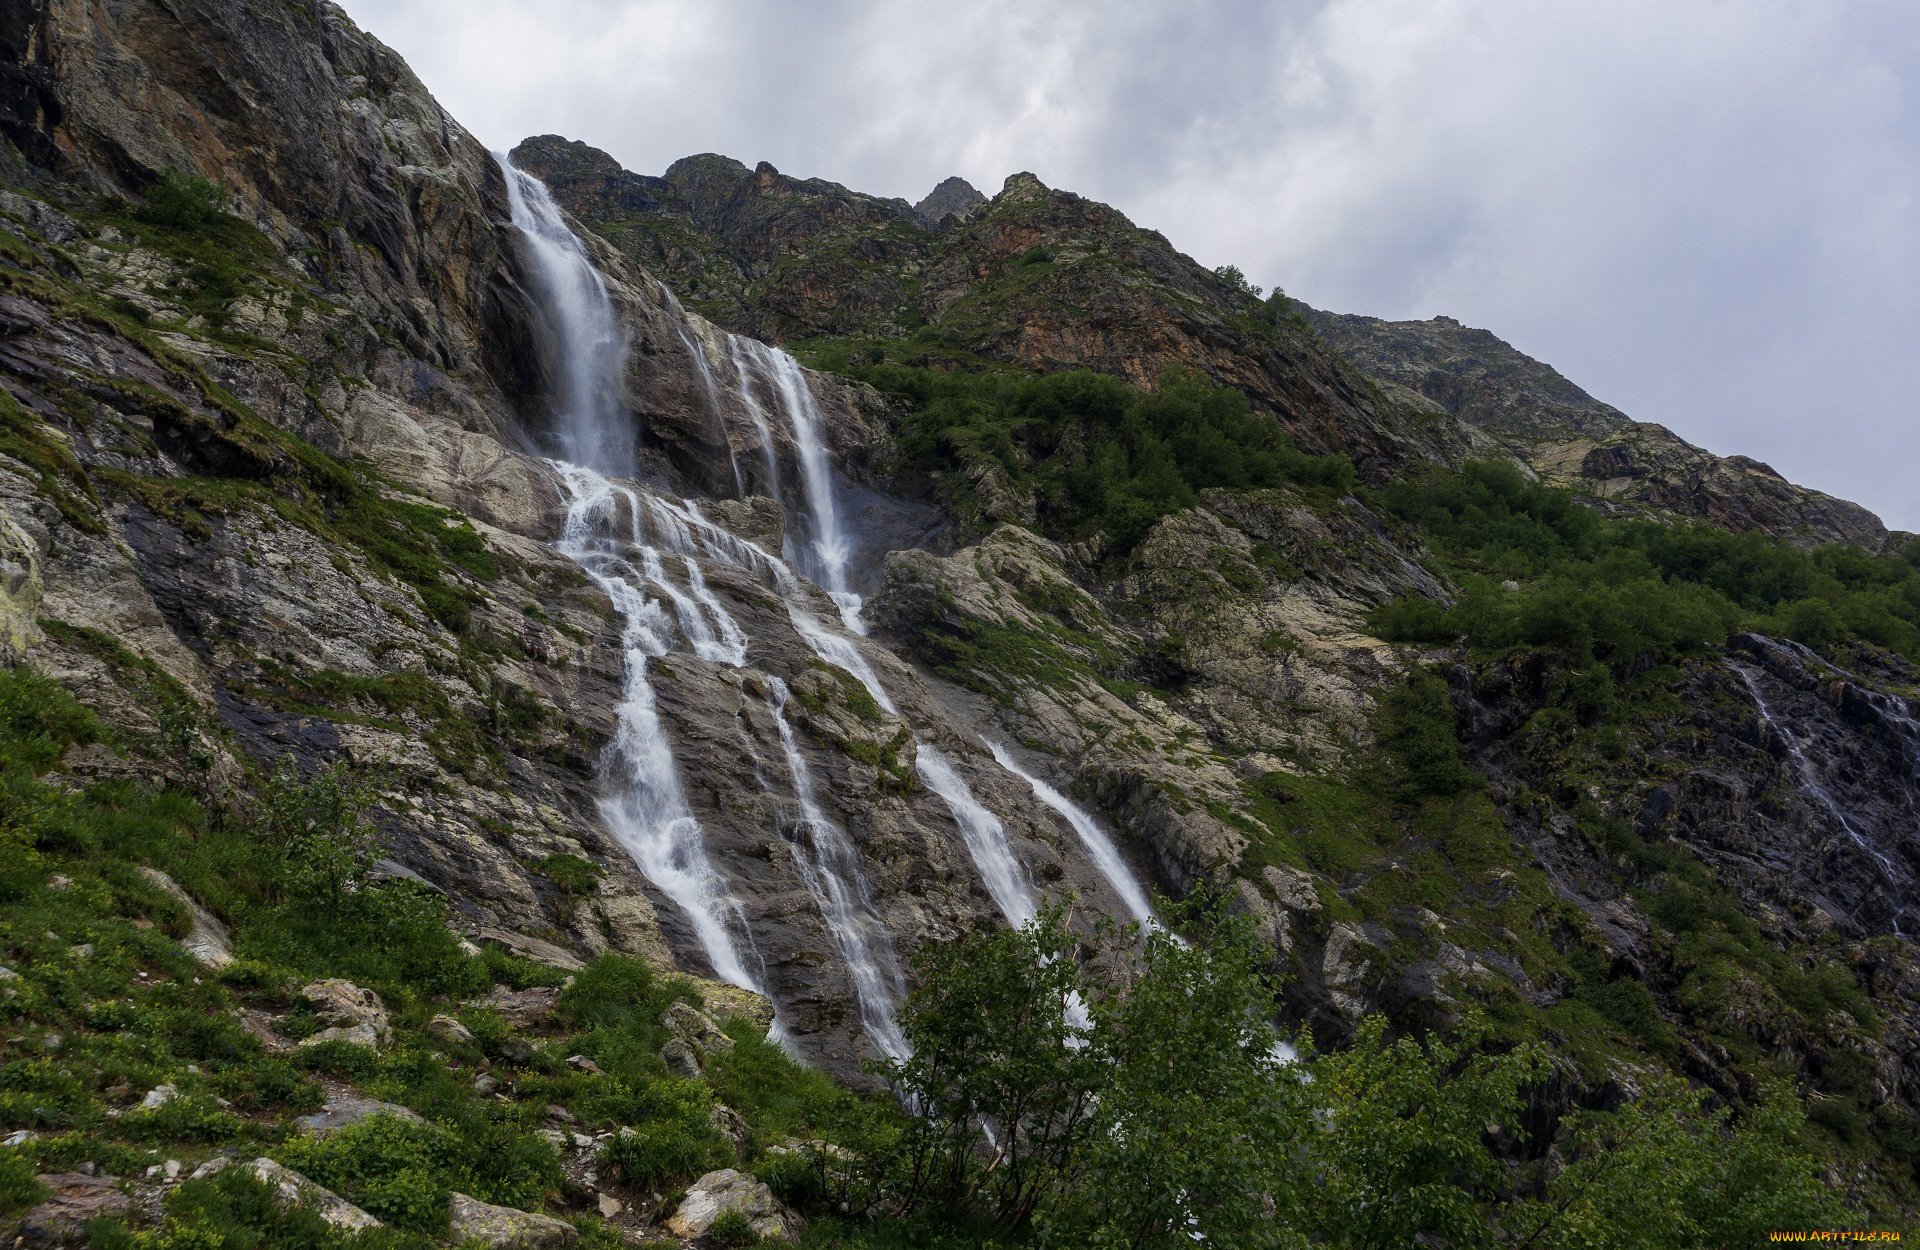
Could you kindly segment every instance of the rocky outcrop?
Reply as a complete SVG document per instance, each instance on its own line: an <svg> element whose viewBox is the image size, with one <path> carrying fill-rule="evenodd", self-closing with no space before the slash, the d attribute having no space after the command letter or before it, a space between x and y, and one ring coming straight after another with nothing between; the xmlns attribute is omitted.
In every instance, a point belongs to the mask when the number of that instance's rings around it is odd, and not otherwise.
<svg viewBox="0 0 1920 1250"><path fill-rule="evenodd" d="M667 1222L667 1229L677 1237L694 1240L705 1237L723 1217L731 1215L744 1219L753 1236L769 1241L790 1242L797 1239L800 1220L774 1197L768 1186L749 1175L729 1168L702 1175L689 1189L685 1197Z"/></svg>
<svg viewBox="0 0 1920 1250"><path fill-rule="evenodd" d="M951 175L935 186L931 192L914 206L916 212L939 228L946 228L963 220L980 206L987 202L987 198L964 179Z"/></svg>
<svg viewBox="0 0 1920 1250"><path fill-rule="evenodd" d="M450 1237L458 1244L475 1244L494 1250L553 1250L572 1245L579 1240L579 1234L570 1224L554 1217L485 1203L460 1193L453 1193L449 1202Z"/></svg>
<svg viewBox="0 0 1920 1250"><path fill-rule="evenodd" d="M252 1176L270 1188L275 1202L283 1206L301 1206L309 1209L334 1228L349 1232L382 1227L381 1221L318 1183L270 1159L262 1157L245 1166Z"/></svg>
<svg viewBox="0 0 1920 1250"><path fill-rule="evenodd" d="M1305 316L1329 343L1370 377L1412 404L1450 415L1490 435L1549 482L1586 492L1614 510L1651 510L1706 519L1737 531L1755 530L1804 543L1843 542L1879 551L1889 536L1878 518L1862 507L1789 483L1769 467L1742 456L1720 457L1692 445L1660 425L1637 422L1591 396L1544 363L1529 358L1489 332L1441 315L1423 322L1401 322L1308 310Z"/></svg>

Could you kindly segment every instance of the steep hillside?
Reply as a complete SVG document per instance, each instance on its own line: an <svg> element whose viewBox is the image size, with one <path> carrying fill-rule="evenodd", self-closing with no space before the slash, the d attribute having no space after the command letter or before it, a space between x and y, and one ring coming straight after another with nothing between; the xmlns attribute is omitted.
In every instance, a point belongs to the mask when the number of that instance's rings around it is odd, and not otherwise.
<svg viewBox="0 0 1920 1250"><path fill-rule="evenodd" d="M1738 531L1754 530L1809 545L1840 542L1880 551L1889 538L1884 525L1865 508L1788 482L1768 466L1743 456L1719 457L1690 444L1660 425L1635 421L1589 395L1548 366L1523 355L1488 331L1466 327L1448 317L1400 323L1308 310L1307 318L1333 348L1392 392L1416 397L1490 434L1546 480L1592 496L1609 508L1701 517Z"/></svg>
<svg viewBox="0 0 1920 1250"><path fill-rule="evenodd" d="M1017 174L990 200L948 183L917 207L703 155L649 178L551 135L491 156L336 6L261 0L43 0L0 18L11 95L0 122L0 1025L0 1203L100 1202L168 1246L269 1222L287 1240L344 1238L271 1201L292 1168L389 1224L355 1244L426 1244L547 1209L579 1227L528 1226L552 1243L792 1234L791 1213L739 1163L815 1218L820 1245L1118 1236L1130 1187L1163 1195L1144 1244L1267 1245L1295 1230L1324 1244L1621 1244L1640 1208L1585 1170L1612 1147L1649 1168L1680 1146L1698 1165L1672 1188L1676 1244L1708 1246L1751 1219L1898 1218L1920 1206L1920 969L1910 937L1920 858L1920 548L1856 511L1634 424L1480 331L1300 318L1098 205ZM1425 1102L1451 1116L1404 1176L1361 1130L1418 1121ZM1318 1194L1382 1213L1418 1190L1370 1242ZM1216 1184L1223 1139L1252 1161L1312 1160ZM1192 1144L1178 1159L1120 1155L1162 1137Z"/></svg>

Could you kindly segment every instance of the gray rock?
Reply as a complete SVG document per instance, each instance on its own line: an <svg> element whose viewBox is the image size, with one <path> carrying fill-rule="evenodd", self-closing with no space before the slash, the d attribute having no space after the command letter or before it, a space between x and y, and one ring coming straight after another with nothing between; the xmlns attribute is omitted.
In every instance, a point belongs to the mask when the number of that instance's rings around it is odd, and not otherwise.
<svg viewBox="0 0 1920 1250"><path fill-rule="evenodd" d="M667 1229L677 1237L694 1240L704 1237L723 1214L736 1212L746 1217L754 1233L765 1240L794 1241L800 1226L800 1218L777 1201L768 1186L748 1174L732 1169L724 1169L703 1175L689 1188L685 1197L667 1223Z"/></svg>
<svg viewBox="0 0 1920 1250"><path fill-rule="evenodd" d="M472 1087L476 1093L482 1096L489 1096L497 1092L501 1087L501 1081L489 1074L482 1073L474 1078Z"/></svg>
<svg viewBox="0 0 1920 1250"><path fill-rule="evenodd" d="M50 1191L48 1197L34 1207L23 1217L17 1231L18 1243L32 1246L64 1244L89 1221L102 1216L129 1212L134 1206L133 1198L118 1188L111 1179L74 1172L41 1175L37 1179Z"/></svg>
<svg viewBox="0 0 1920 1250"><path fill-rule="evenodd" d="M571 1225L554 1217L484 1203L463 1194L453 1193L449 1205L451 1240L457 1243L475 1242L492 1250L550 1250L571 1245L578 1240L578 1233Z"/></svg>
<svg viewBox="0 0 1920 1250"><path fill-rule="evenodd" d="M391 1027L388 1015L377 993L337 978L311 982L300 993L312 1004L329 1027L301 1041L302 1048L335 1041L378 1049L391 1038Z"/></svg>
<svg viewBox="0 0 1920 1250"><path fill-rule="evenodd" d="M404 1106L367 1097L350 1091L343 1091L329 1096L320 1112L298 1117L295 1123L305 1132L316 1135L324 1135L373 1116L386 1115L413 1123L423 1123L422 1117Z"/></svg>
<svg viewBox="0 0 1920 1250"><path fill-rule="evenodd" d="M671 1074L684 1079L696 1079L700 1077L702 1069L697 1053L687 1042L677 1037L670 1040L662 1049L659 1056Z"/></svg>
<svg viewBox="0 0 1920 1250"><path fill-rule="evenodd" d="M427 1035L444 1044L462 1046L471 1045L475 1042L474 1035L460 1022L450 1015L438 1014L431 1019L426 1027Z"/></svg>
<svg viewBox="0 0 1920 1250"><path fill-rule="evenodd" d="M179 1091L173 1083L167 1082L156 1087L143 1096L139 1106L143 1110L155 1110L179 1097Z"/></svg>
<svg viewBox="0 0 1920 1250"><path fill-rule="evenodd" d="M710 1110L708 1120L710 1126L728 1140L738 1158L744 1162L751 1152L752 1137L750 1128L742 1116L727 1105L716 1103Z"/></svg>
<svg viewBox="0 0 1920 1250"><path fill-rule="evenodd" d="M270 1159L262 1157L247 1165L251 1174L272 1189L275 1200L283 1206L306 1205L333 1227L350 1231L381 1227L381 1221L312 1180Z"/></svg>
<svg viewBox="0 0 1920 1250"><path fill-rule="evenodd" d="M569 1067L582 1072L592 1074L598 1074L602 1071L594 1061L584 1055L576 1054L568 1057L566 1062Z"/></svg>
<svg viewBox="0 0 1920 1250"><path fill-rule="evenodd" d="M711 1018L684 1001L674 1001L663 1014L663 1023L677 1038L700 1052L709 1053L726 1053L733 1049L734 1043Z"/></svg>
<svg viewBox="0 0 1920 1250"><path fill-rule="evenodd" d="M206 967L220 969L233 961L230 936L222 923L208 912L168 875L150 867L141 867L140 873L153 884L188 908L191 916L191 930L180 943L190 956Z"/></svg>

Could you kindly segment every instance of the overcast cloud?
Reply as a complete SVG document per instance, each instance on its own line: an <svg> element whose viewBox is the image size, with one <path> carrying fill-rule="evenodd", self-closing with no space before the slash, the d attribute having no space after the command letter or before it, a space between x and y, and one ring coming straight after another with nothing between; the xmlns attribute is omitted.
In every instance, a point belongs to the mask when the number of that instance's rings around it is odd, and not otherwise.
<svg viewBox="0 0 1920 1250"><path fill-rule="evenodd" d="M707 150L912 201L955 172L990 194L1016 170L1116 206L1209 266L1229 263L1320 307L1401 319L1445 313L1494 331L1636 418L1661 422L1717 452L1754 455L1796 480L1867 504L1896 527L1920 530L1920 408L1911 379L1920 341L1920 8L1906 0L1300 0L1290 3L992 0L964 5L861 0L344 0L353 17L401 52L454 115L495 147L548 131L587 141L653 174L681 156Z"/></svg>

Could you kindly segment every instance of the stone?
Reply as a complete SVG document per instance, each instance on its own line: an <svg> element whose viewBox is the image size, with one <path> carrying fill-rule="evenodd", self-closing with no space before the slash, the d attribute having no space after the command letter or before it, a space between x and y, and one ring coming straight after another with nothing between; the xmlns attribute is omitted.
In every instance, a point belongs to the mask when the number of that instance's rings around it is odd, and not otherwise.
<svg viewBox="0 0 1920 1250"><path fill-rule="evenodd" d="M139 1105L140 1109L149 1111L157 1109L180 1096L177 1087L169 1081L158 1086L144 1095Z"/></svg>
<svg viewBox="0 0 1920 1250"><path fill-rule="evenodd" d="M776 1199L767 1185L748 1174L732 1169L723 1169L701 1176L688 1190L686 1195L666 1224L669 1231L677 1237L694 1240L704 1237L723 1214L736 1212L745 1217L754 1233L765 1240L794 1241L800 1226L799 1218Z"/></svg>
<svg viewBox="0 0 1920 1250"><path fill-rule="evenodd" d="M730 1143L737 1157L744 1162L749 1157L752 1147L752 1136L750 1127L739 1113L724 1104L715 1103L709 1111L708 1124Z"/></svg>
<svg viewBox="0 0 1920 1250"><path fill-rule="evenodd" d="M427 1024L426 1031L429 1036L444 1044L452 1046L467 1046L475 1043L475 1037L468 1028L452 1016L444 1014L436 1014Z"/></svg>
<svg viewBox="0 0 1920 1250"><path fill-rule="evenodd" d="M706 1053L726 1053L733 1049L734 1043L711 1018L684 1001L676 1000L663 1013L663 1023L677 1038L697 1050Z"/></svg>
<svg viewBox="0 0 1920 1250"><path fill-rule="evenodd" d="M517 991L497 984L492 991L476 1004L495 1010L511 1027L523 1029L542 1025L551 1018L560 991L552 987L540 986Z"/></svg>
<svg viewBox="0 0 1920 1250"><path fill-rule="evenodd" d="M300 1041L297 1048L307 1048L333 1042L378 1049L382 1042L382 1035L370 1022L343 1027L329 1027Z"/></svg>
<svg viewBox="0 0 1920 1250"><path fill-rule="evenodd" d="M550 1216L485 1203L460 1193L453 1193L449 1201L450 1237L455 1244L476 1243L491 1250L549 1250L574 1244L578 1239L578 1232L564 1221Z"/></svg>
<svg viewBox="0 0 1920 1250"><path fill-rule="evenodd" d="M702 1073L702 1067L696 1052L687 1042L677 1037L670 1040L658 1054L672 1075L685 1079L698 1079Z"/></svg>
<svg viewBox="0 0 1920 1250"><path fill-rule="evenodd" d="M621 1200L610 1194L601 1193L597 1198L597 1208L600 1215L603 1219L612 1220L624 1211L625 1205Z"/></svg>
<svg viewBox="0 0 1920 1250"><path fill-rule="evenodd" d="M321 1111L298 1117L295 1122L301 1130L314 1135L324 1135L374 1116L387 1115L412 1123L424 1123L420 1116L404 1106L364 1096L351 1091L341 1091L328 1096Z"/></svg>
<svg viewBox="0 0 1920 1250"><path fill-rule="evenodd" d="M135 1204L134 1199L117 1187L111 1179L77 1172L43 1174L37 1179L51 1192L21 1219L17 1232L20 1244L31 1246L62 1244L91 1220L99 1217L130 1212Z"/></svg>
<svg viewBox="0 0 1920 1250"><path fill-rule="evenodd" d="M578 1071L591 1074L601 1074L601 1069L593 1060L583 1055L576 1054L569 1056L565 1061L568 1066Z"/></svg>
<svg viewBox="0 0 1920 1250"><path fill-rule="evenodd" d="M247 1165L249 1173L271 1188L275 1200L283 1206L306 1205L331 1226L349 1231L382 1227L380 1220L303 1175L265 1157L259 1157Z"/></svg>
<svg viewBox="0 0 1920 1250"><path fill-rule="evenodd" d="M501 1082L491 1074L482 1073L475 1077L472 1083L473 1091L482 1096L489 1096L498 1092L501 1087Z"/></svg>
<svg viewBox="0 0 1920 1250"><path fill-rule="evenodd" d="M141 867L140 872L150 882L187 907L191 918L191 930L180 943L189 955L204 966L214 969L223 968L233 960L230 937L224 925L208 912L168 875L150 867Z"/></svg>
<svg viewBox="0 0 1920 1250"><path fill-rule="evenodd" d="M385 1044L391 1036L391 1026L388 1014L378 994L342 979L330 978L310 983L302 988L301 995L311 1003L324 1022L330 1027L305 1040L301 1045L312 1045L335 1040L378 1048Z"/></svg>

